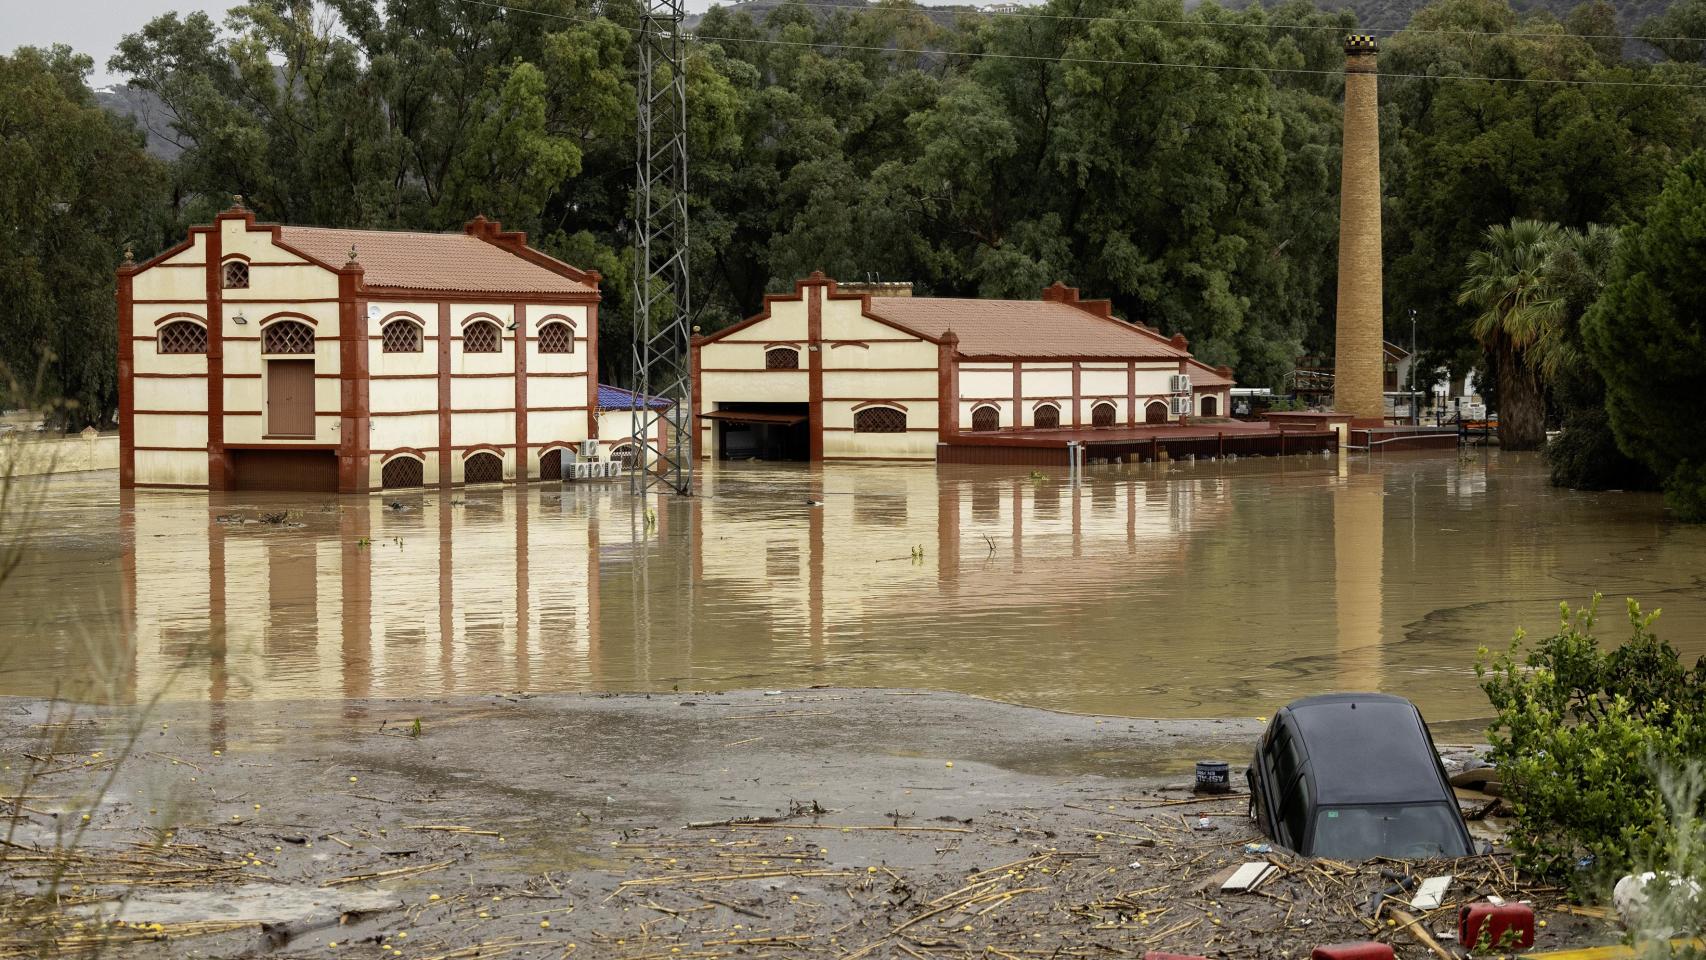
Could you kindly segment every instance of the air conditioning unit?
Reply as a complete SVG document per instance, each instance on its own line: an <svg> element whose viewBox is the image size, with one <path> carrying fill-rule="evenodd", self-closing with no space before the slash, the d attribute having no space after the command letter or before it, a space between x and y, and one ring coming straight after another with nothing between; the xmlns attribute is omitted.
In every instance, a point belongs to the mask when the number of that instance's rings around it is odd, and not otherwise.
<svg viewBox="0 0 1706 960"><path fill-rule="evenodd" d="M564 475L565 480L586 480L619 478L625 475L624 464L620 461L606 461L584 460L571 464Z"/></svg>
<svg viewBox="0 0 1706 960"><path fill-rule="evenodd" d="M1174 416L1183 416L1190 415L1193 411L1192 402L1192 398L1187 396L1177 396L1171 398L1170 411Z"/></svg>
<svg viewBox="0 0 1706 960"><path fill-rule="evenodd" d="M1170 392L1175 393L1190 393L1192 388L1190 376L1186 374L1176 374L1170 376Z"/></svg>
<svg viewBox="0 0 1706 960"><path fill-rule="evenodd" d="M578 459L583 460L596 460L598 456L599 441L595 439L588 439L581 441L578 454Z"/></svg>

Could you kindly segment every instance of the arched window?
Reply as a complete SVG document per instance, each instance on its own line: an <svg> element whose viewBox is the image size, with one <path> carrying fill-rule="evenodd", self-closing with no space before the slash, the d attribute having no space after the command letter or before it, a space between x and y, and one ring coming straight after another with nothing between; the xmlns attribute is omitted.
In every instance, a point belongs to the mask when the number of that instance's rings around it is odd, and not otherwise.
<svg viewBox="0 0 1706 960"><path fill-rule="evenodd" d="M552 321L540 328L538 339L538 349L541 354L569 354L574 352L574 330L569 324L559 321Z"/></svg>
<svg viewBox="0 0 1706 960"><path fill-rule="evenodd" d="M284 320L269 325L263 329L263 354L312 355L315 351L313 330L306 324L292 320Z"/></svg>
<svg viewBox="0 0 1706 960"><path fill-rule="evenodd" d="M876 406L856 411L854 417L854 431L861 433L904 433L907 429L907 421L905 412L894 407Z"/></svg>
<svg viewBox="0 0 1706 960"><path fill-rule="evenodd" d="M1045 429L1051 429L1060 427L1060 410L1057 405L1050 403L1036 407L1033 413L1033 423L1036 428Z"/></svg>
<svg viewBox="0 0 1706 960"><path fill-rule="evenodd" d="M1145 422L1152 424L1168 422L1168 408L1165 402L1157 400L1148 403L1146 407Z"/></svg>
<svg viewBox="0 0 1706 960"><path fill-rule="evenodd" d="M1218 416L1218 404L1217 397L1213 396L1204 396L1201 401L1201 415L1204 417L1213 417Z"/></svg>
<svg viewBox="0 0 1706 960"><path fill-rule="evenodd" d="M482 451L469 456L464 463L464 482L468 484L491 483L501 482L503 478L503 464L501 458L494 454Z"/></svg>
<svg viewBox="0 0 1706 960"><path fill-rule="evenodd" d="M423 349L423 336L422 327L411 320L399 318L384 324L382 328L383 353L421 353Z"/></svg>
<svg viewBox="0 0 1706 960"><path fill-rule="evenodd" d="M230 260L223 264L221 274L223 289L247 289L250 284L249 264L241 260Z"/></svg>
<svg viewBox="0 0 1706 960"><path fill-rule="evenodd" d="M163 325L157 333L157 352L161 354L206 354L208 341L206 328L195 322L184 320L176 320Z"/></svg>
<svg viewBox="0 0 1706 960"><path fill-rule="evenodd" d="M769 370L794 370L800 367L798 350L790 347L767 348L765 355L765 368Z"/></svg>
<svg viewBox="0 0 1706 960"><path fill-rule="evenodd" d="M420 459L407 455L395 457L384 464L382 470L382 488L387 489L400 489L420 487L424 485L424 465Z"/></svg>
<svg viewBox="0 0 1706 960"><path fill-rule="evenodd" d="M540 458L539 475L540 480L562 480L562 462L563 452L560 448L545 452Z"/></svg>
<svg viewBox="0 0 1706 960"><path fill-rule="evenodd" d="M1000 415L997 407L989 405L975 407L972 413L972 431L991 431L998 430L1000 425Z"/></svg>
<svg viewBox="0 0 1706 960"><path fill-rule="evenodd" d="M632 467L636 459L636 448L632 442L625 442L613 448L609 454L608 460L624 463L625 467Z"/></svg>
<svg viewBox="0 0 1706 960"><path fill-rule="evenodd" d="M1116 418L1116 409L1114 403L1103 401L1095 404L1092 408L1092 427L1114 427Z"/></svg>
<svg viewBox="0 0 1706 960"><path fill-rule="evenodd" d="M500 331L497 324L486 320L481 320L468 324L463 331L463 353L500 353Z"/></svg>

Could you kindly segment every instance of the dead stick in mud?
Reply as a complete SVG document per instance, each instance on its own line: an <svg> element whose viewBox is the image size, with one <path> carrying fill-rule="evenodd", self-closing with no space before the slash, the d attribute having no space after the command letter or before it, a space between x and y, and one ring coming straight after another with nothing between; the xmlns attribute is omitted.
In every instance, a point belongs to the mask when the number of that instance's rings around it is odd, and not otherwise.
<svg viewBox="0 0 1706 960"><path fill-rule="evenodd" d="M747 820L739 818L725 821L714 821L689 823L688 828L731 827L765 829L859 831L956 833L974 833L972 829L964 828L916 826L807 824L793 824L785 822L778 822L781 818L770 817Z"/></svg>
<svg viewBox="0 0 1706 960"><path fill-rule="evenodd" d="M733 715L707 718L713 722L759 719L836 716L832 710L825 712L783 712L756 714Z"/></svg>
<svg viewBox="0 0 1706 960"><path fill-rule="evenodd" d="M1440 945L1418 918L1399 908L1388 906L1387 913L1398 922L1399 928L1407 932L1421 944L1443 960L1456 960L1453 956Z"/></svg>
<svg viewBox="0 0 1706 960"><path fill-rule="evenodd" d="M454 860L443 860L435 863L331 879L321 883L321 887L332 887L379 879L391 879L408 876L414 876L443 869L453 864Z"/></svg>
<svg viewBox="0 0 1706 960"><path fill-rule="evenodd" d="M497 831L482 830L456 825L404 825L403 829L422 831L432 831L447 832L477 836L501 836Z"/></svg>

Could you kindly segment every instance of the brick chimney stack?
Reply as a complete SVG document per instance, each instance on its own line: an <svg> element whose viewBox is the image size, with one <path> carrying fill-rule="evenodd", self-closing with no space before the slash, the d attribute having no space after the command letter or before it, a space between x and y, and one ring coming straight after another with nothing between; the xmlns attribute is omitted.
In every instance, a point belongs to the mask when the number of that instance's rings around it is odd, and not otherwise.
<svg viewBox="0 0 1706 960"><path fill-rule="evenodd" d="M1378 42L1373 36L1353 35L1346 39L1345 94L1342 157L1342 181L1335 363L1335 409L1360 421L1382 422L1384 414L1383 379L1383 283L1380 162L1378 116Z"/></svg>

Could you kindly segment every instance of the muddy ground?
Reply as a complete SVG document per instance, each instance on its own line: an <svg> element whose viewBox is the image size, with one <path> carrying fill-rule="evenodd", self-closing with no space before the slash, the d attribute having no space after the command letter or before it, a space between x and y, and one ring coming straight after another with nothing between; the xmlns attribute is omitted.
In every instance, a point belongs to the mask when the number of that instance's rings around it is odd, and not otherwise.
<svg viewBox="0 0 1706 960"><path fill-rule="evenodd" d="M1433 866L1336 864L1244 850L1255 837L1241 796L1207 801L1185 792L1195 758L1226 758L1240 772L1260 721L1142 721L1061 714L950 694L816 688L810 691L158 705L146 711L0 701L4 786L15 816L0 862L0 958L97 951L124 957L569 957L1123 957L1156 950L1235 957L1304 957L1315 944L1373 937L1393 941L1401 957L1429 957L1390 915L1368 917L1369 896L1390 884L1381 869L1458 875L1450 902L1420 922L1447 935L1454 902L1490 893L1533 900L1547 921L1542 945L1614 942L1617 933L1601 919L1554 912L1555 891L1524 889L1499 856ZM1270 859L1282 869L1255 893L1221 893L1216 879L1250 859Z"/></svg>

